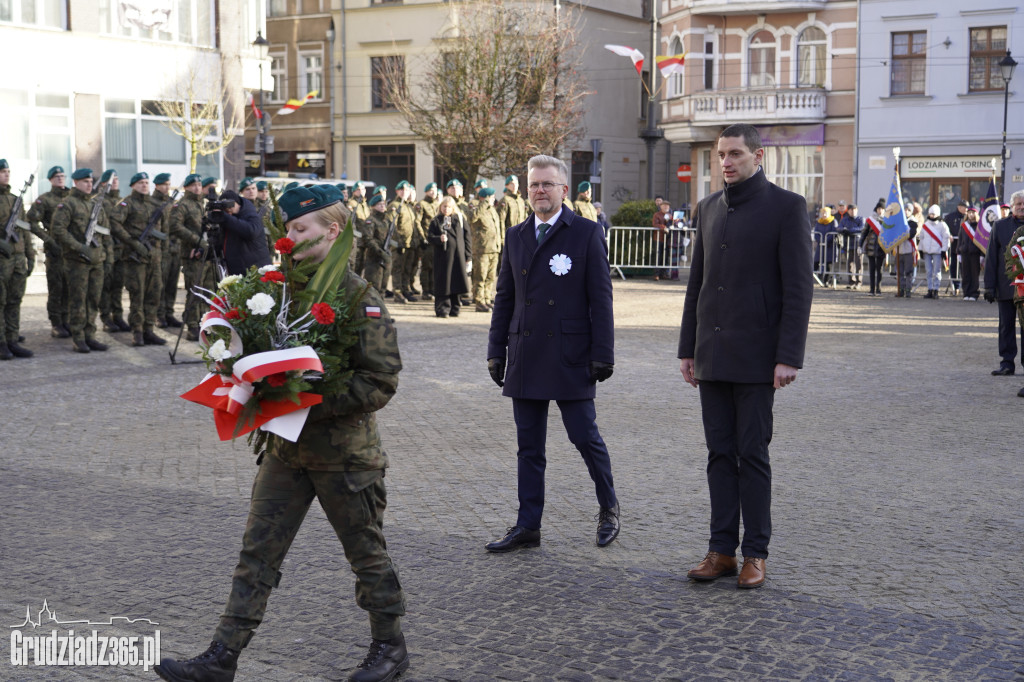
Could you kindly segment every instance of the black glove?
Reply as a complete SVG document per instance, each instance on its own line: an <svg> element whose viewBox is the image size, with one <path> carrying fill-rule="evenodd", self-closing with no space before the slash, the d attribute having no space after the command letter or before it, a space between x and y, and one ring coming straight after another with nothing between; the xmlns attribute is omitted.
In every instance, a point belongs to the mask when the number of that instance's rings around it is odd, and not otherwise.
<svg viewBox="0 0 1024 682"><path fill-rule="evenodd" d="M78 247L79 255L86 264L92 264L93 260L89 252L90 250L88 244L83 244Z"/></svg>
<svg viewBox="0 0 1024 682"><path fill-rule="evenodd" d="M990 303L994 303L996 299L994 294L991 290L986 290L983 295L984 299L985 300Z"/></svg>
<svg viewBox="0 0 1024 682"><path fill-rule="evenodd" d="M589 370L590 380L592 382L602 382L612 376L614 367L612 364L596 361L591 361Z"/></svg>
<svg viewBox="0 0 1024 682"><path fill-rule="evenodd" d="M30 277L34 269L35 263L35 262L34 258L28 258L27 261L28 270L27 273Z"/></svg>
<svg viewBox="0 0 1024 682"><path fill-rule="evenodd" d="M490 358L488 361L488 370L492 379L499 387L503 387L504 383L503 380L505 372L505 360L501 358Z"/></svg>

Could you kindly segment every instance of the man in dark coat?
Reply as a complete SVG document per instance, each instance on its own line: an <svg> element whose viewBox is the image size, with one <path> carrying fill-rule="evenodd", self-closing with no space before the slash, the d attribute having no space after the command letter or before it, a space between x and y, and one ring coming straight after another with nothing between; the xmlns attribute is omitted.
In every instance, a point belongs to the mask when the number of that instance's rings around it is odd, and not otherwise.
<svg viewBox="0 0 1024 682"><path fill-rule="evenodd" d="M770 184L760 166L764 152L756 128L744 123L726 127L718 141L718 152L726 187L702 200L694 213L695 238L691 272L686 292L678 352L684 379L700 391L704 429L709 455L707 469L711 507L709 551L702 562L687 575L694 580L709 580L736 573L741 514L745 531L741 548L744 560L737 586L745 589L763 585L771 530L770 510L771 476L768 448L772 433L774 391L794 381L804 358L813 286L810 229L804 197Z"/></svg>
<svg viewBox="0 0 1024 682"><path fill-rule="evenodd" d="M1014 374L1018 353L1018 346L1016 337L1017 315L1013 297L1014 291L1006 272L1004 255L1011 242L1014 232L1024 224L1024 189L1014 193L1011 198L1011 215L994 223L991 232L984 269L984 298L991 303L997 302L999 315L998 330L998 349L1001 360L999 368L992 371L992 376L1008 376ZM1022 330L1020 348L1024 351L1024 330Z"/></svg>
<svg viewBox="0 0 1024 682"><path fill-rule="evenodd" d="M221 252L228 274L243 274L253 265L262 267L271 263L269 249L260 217L253 204L233 191L227 190L221 194L221 201L234 202L232 206L223 211L211 211L210 220L220 225L222 233L222 247Z"/></svg>
<svg viewBox="0 0 1024 682"><path fill-rule="evenodd" d="M595 397L596 383L612 376L614 359L612 293L606 245L600 225L578 216L562 205L568 191L566 164L557 158L540 155L528 160L528 197L534 213L508 230L497 287L487 349L488 367L492 378L512 400L518 443L518 486L519 508L517 521L502 538L485 546L492 553L539 545L544 498L545 446L549 400L556 400L569 438L581 454L595 485L599 508L596 544L603 547L613 541L619 532L619 505L615 494L608 451L596 425Z"/></svg>

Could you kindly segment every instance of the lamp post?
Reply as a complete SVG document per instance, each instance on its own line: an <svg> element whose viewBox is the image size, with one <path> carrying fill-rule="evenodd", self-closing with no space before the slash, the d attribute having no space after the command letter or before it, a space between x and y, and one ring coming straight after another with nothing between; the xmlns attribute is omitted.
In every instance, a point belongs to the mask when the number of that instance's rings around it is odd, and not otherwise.
<svg viewBox="0 0 1024 682"><path fill-rule="evenodd" d="M266 170L266 132L265 119L266 113L264 109L264 97L263 64L269 53L270 43L262 35L259 29L256 38L252 44L257 49L259 60L259 76L260 82L259 101L260 117L258 120L258 134L257 143L260 157L259 176L265 176Z"/></svg>
<svg viewBox="0 0 1024 682"><path fill-rule="evenodd" d="M333 177L334 161L334 144L335 132L334 109L333 66L333 62L334 42L336 33L333 18L331 18L328 30L326 32L326 36L328 43L327 78L327 84L329 103L329 113L330 127L329 148L328 150L331 163L329 167L324 170L327 177Z"/></svg>
<svg viewBox="0 0 1024 682"><path fill-rule="evenodd" d="M1002 202L1005 192L1005 180L1006 170L1005 166L1007 149L1007 139L1008 107L1009 85L1018 62L1012 58L1011 51L1007 49L1006 55L999 63L1000 74L1004 82L1004 115L1002 135L1001 168L1001 179L999 191L1000 204Z"/></svg>

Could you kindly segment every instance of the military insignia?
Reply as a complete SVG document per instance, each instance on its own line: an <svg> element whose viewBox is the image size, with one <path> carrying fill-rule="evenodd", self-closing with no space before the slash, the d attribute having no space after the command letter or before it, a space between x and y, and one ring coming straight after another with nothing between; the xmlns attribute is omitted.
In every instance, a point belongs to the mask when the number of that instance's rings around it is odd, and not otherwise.
<svg viewBox="0 0 1024 682"><path fill-rule="evenodd" d="M366 317L375 318L381 318L381 308L377 306L366 306L365 311Z"/></svg>
<svg viewBox="0 0 1024 682"><path fill-rule="evenodd" d="M572 264L571 258L564 254L555 254L549 261L549 265L552 272L557 276L562 276L566 274L571 270Z"/></svg>

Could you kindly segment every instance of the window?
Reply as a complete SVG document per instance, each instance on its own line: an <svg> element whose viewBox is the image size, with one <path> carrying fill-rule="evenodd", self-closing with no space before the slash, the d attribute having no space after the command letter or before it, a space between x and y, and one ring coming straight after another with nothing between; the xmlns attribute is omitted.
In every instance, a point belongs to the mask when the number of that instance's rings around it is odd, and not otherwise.
<svg viewBox="0 0 1024 682"><path fill-rule="evenodd" d="M891 37L892 43L891 53L892 57L891 86L891 95L925 94L926 40L926 31L916 32L894 32Z"/></svg>
<svg viewBox="0 0 1024 682"><path fill-rule="evenodd" d="M710 36L705 39L704 46L704 60L703 85L705 90L713 90L715 87L715 56L716 54L714 38Z"/></svg>
<svg viewBox="0 0 1024 682"><path fill-rule="evenodd" d="M287 0L268 0L267 9L268 17L278 17L287 15Z"/></svg>
<svg viewBox="0 0 1024 682"><path fill-rule="evenodd" d="M67 8L65 0L0 0L0 22L7 22L16 24L63 29L67 29Z"/></svg>
<svg viewBox="0 0 1024 682"><path fill-rule="evenodd" d="M675 73L670 76L666 85L666 97L678 97L684 95L684 87L683 74ZM681 39L678 36L671 41L669 55L673 56L683 54L684 50Z"/></svg>
<svg viewBox="0 0 1024 682"><path fill-rule="evenodd" d="M821 206L824 202L824 169L823 152L820 146L805 145L807 146L766 146L763 165L765 173L769 180L783 188L804 196L808 206Z"/></svg>
<svg viewBox="0 0 1024 682"><path fill-rule="evenodd" d="M698 201L711 194L712 180L711 153L711 149L702 149L699 156L700 160L699 168Z"/></svg>
<svg viewBox="0 0 1024 682"><path fill-rule="evenodd" d="M17 178L26 179L33 169L38 168L37 175L54 165L60 165L69 171L73 168L72 157L72 120L69 95L64 94L34 93L23 90L0 90L0 107L4 111L3 124L0 128L0 145ZM33 192L41 193L47 190L35 184L25 199L30 199Z"/></svg>
<svg viewBox="0 0 1024 682"><path fill-rule="evenodd" d="M800 35L798 39L797 87L824 87L826 72L826 36L820 28L814 27L807 27Z"/></svg>
<svg viewBox="0 0 1024 682"><path fill-rule="evenodd" d="M314 53L299 53L299 67L300 91L299 96L303 97L307 94L315 91L318 93L315 100L322 100L325 95L323 87L323 58L321 50Z"/></svg>
<svg viewBox="0 0 1024 682"><path fill-rule="evenodd" d="M750 41L748 49L749 87L774 87L777 81L776 76L776 37L769 31L763 30L754 34Z"/></svg>
<svg viewBox="0 0 1024 682"><path fill-rule="evenodd" d="M168 8L162 13L143 14L141 10L150 5L129 11L124 8L130 4L114 0L99 0L100 33L163 42L181 43L205 47L215 47L214 16L214 0L169 0L158 6ZM0 0L1 7L8 0Z"/></svg>
<svg viewBox="0 0 1024 682"><path fill-rule="evenodd" d="M1005 84L1000 74L998 64L1005 55L1007 32L1006 26L998 27L974 28L970 29L970 48L969 91L987 91L1004 90Z"/></svg>
<svg viewBox="0 0 1024 682"><path fill-rule="evenodd" d="M571 158L571 177L569 181L569 200L574 201L577 195L576 189L581 182L590 180L594 156L592 151L573 151ZM600 189L600 183L592 185L591 191L591 201L597 201L601 200L598 194Z"/></svg>
<svg viewBox="0 0 1024 682"><path fill-rule="evenodd" d="M415 145L361 145L360 149L361 165L359 177L387 186L389 190L402 180L412 181L415 176Z"/></svg>
<svg viewBox="0 0 1024 682"><path fill-rule="evenodd" d="M286 56L282 54L280 55L271 55L271 75L273 78L273 87L269 99L272 101L284 101L288 99L287 74Z"/></svg>
<svg viewBox="0 0 1024 682"><path fill-rule="evenodd" d="M372 110L389 110L395 108L393 103L395 95L400 95L404 90L405 75L404 70L404 57L400 56L371 57L372 91Z"/></svg>

